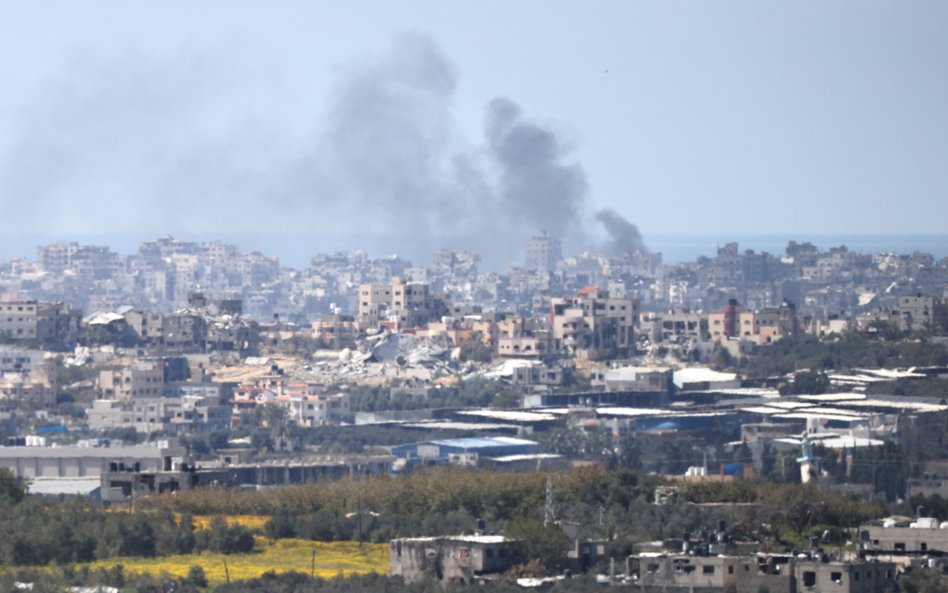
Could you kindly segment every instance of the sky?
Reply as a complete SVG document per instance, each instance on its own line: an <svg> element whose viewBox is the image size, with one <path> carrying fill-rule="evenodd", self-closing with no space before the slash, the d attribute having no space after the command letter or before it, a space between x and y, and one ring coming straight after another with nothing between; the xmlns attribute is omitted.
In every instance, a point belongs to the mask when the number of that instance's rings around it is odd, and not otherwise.
<svg viewBox="0 0 948 593"><path fill-rule="evenodd" d="M545 230L562 238L568 248L596 248L637 225L647 249L652 236L948 234L948 2L803 1L643 2L483 1L229 2L7 2L0 9L0 253L48 239L95 238L134 241L170 234L184 238L238 240L243 244L314 252L358 248L428 255L441 247L472 248L498 257L521 251L524 238ZM627 223L606 228L603 219Z"/></svg>

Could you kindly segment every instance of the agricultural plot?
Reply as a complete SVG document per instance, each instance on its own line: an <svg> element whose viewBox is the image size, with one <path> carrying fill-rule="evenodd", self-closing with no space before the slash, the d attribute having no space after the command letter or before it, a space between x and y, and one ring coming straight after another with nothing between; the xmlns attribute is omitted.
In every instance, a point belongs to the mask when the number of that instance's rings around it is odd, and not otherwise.
<svg viewBox="0 0 948 593"><path fill-rule="evenodd" d="M372 573L388 574L389 568L388 546L384 544L359 544L355 542L318 542L296 539L282 539L271 543L264 538L257 537L254 553L228 555L211 553L169 556L154 558L117 558L90 563L90 568L110 568L121 564L127 573L158 575L166 574L175 577L185 577L192 565L201 566L211 584L256 578L269 571L280 573L295 571L326 578Z"/></svg>

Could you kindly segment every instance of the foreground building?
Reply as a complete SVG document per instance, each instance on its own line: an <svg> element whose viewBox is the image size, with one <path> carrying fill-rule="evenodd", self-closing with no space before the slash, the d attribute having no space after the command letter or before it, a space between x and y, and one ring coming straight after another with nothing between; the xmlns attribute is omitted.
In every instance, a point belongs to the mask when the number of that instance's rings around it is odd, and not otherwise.
<svg viewBox="0 0 948 593"><path fill-rule="evenodd" d="M181 463L187 451L174 439L165 439L149 445L133 446L22 446L0 447L0 468L6 468L17 478L26 479L41 478L70 478L99 476L113 466L132 467L142 470L158 471L163 469L170 470L175 463Z"/></svg>
<svg viewBox="0 0 948 593"><path fill-rule="evenodd" d="M486 576L501 573L515 565L516 557L511 540L495 535L464 535L394 539L390 543L391 576L402 576L406 582L416 582L426 577L430 577L444 583L461 584L476 582Z"/></svg>
<svg viewBox="0 0 948 593"><path fill-rule="evenodd" d="M702 556L685 554L643 553L627 558L627 575L633 591L645 593L758 593L763 590L772 593L884 593L892 590L897 577L897 566L892 562L860 561L832 561L820 555L795 556L758 554L754 556Z"/></svg>

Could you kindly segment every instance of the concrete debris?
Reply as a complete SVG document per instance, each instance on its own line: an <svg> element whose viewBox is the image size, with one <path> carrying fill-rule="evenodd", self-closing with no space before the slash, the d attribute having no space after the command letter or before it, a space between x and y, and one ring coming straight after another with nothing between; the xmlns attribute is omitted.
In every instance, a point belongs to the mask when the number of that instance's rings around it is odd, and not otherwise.
<svg viewBox="0 0 948 593"><path fill-rule="evenodd" d="M357 349L345 348L336 352L316 351L306 366L295 370L295 375L302 379L318 382L335 383L345 381L380 383L392 379L408 379L424 382L431 382L442 376L452 375L458 372L458 363L450 358L450 349L434 342L411 334L381 332L361 341Z"/></svg>

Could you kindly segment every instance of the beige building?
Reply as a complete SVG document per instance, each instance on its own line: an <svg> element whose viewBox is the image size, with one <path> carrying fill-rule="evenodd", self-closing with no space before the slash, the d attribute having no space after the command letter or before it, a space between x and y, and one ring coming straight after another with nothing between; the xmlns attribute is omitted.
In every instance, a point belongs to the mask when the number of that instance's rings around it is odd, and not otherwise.
<svg viewBox="0 0 948 593"><path fill-rule="evenodd" d="M0 301L0 334L15 340L31 340L43 342L72 339L78 335L80 320L79 312L62 303L51 303L32 300L15 300L13 301Z"/></svg>
<svg viewBox="0 0 948 593"><path fill-rule="evenodd" d="M464 536L423 537L395 539L390 542L390 575L402 576L406 582L417 582L427 577L443 583L466 584L479 580L488 575L498 574L508 569L518 561L511 542L502 536L470 535Z"/></svg>
<svg viewBox="0 0 948 593"><path fill-rule="evenodd" d="M609 298L608 293L592 286L581 291L576 297L551 298L551 321L555 347L558 352L582 358L595 359L627 354L634 347L634 333L639 314L638 302L633 299L621 299Z"/></svg>
<svg viewBox="0 0 948 593"><path fill-rule="evenodd" d="M128 326L138 337L142 341L157 343L161 341L163 337L163 317L160 312L136 310L131 309L124 312L123 315Z"/></svg>
<svg viewBox="0 0 948 593"><path fill-rule="evenodd" d="M449 309L443 297L432 294L428 283L414 282L407 282L397 276L388 284L362 284L359 289L357 321L372 324L388 322L407 327L419 327L448 315Z"/></svg>
<svg viewBox="0 0 948 593"><path fill-rule="evenodd" d="M91 407L85 410L89 427L96 430L128 427L144 433L163 430L189 431L195 429L229 429L231 420L231 406L219 404L215 399L190 396L179 397L156 397L140 398L123 402L115 400L96 400Z"/></svg>
<svg viewBox="0 0 948 593"><path fill-rule="evenodd" d="M766 307L754 310L747 309L735 302L731 302L721 311L708 314L708 327L710 338L715 341L720 342L733 339L758 345L764 345L773 343L794 332L795 320L795 311L791 306L783 307Z"/></svg>
<svg viewBox="0 0 948 593"><path fill-rule="evenodd" d="M317 394L290 395L277 397L273 403L287 409L289 416L302 426L321 426L331 424L336 424L350 420L349 394Z"/></svg>
<svg viewBox="0 0 948 593"><path fill-rule="evenodd" d="M765 590L774 593L883 593L891 590L897 576L897 566L892 562L860 561L832 561L821 558L758 554L754 556L698 555L652 553L630 556L627 561L627 572L633 593L758 593Z"/></svg>
<svg viewBox="0 0 948 593"><path fill-rule="evenodd" d="M151 361L137 361L128 366L117 368L100 370L99 379L99 389L104 399L112 399L122 401L138 398L160 397L163 393L164 373L161 363Z"/></svg>
<svg viewBox="0 0 948 593"><path fill-rule="evenodd" d="M780 312L775 308L766 308L762 310L744 311L738 314L738 330L740 338L762 344L767 344L777 341L782 337Z"/></svg>

